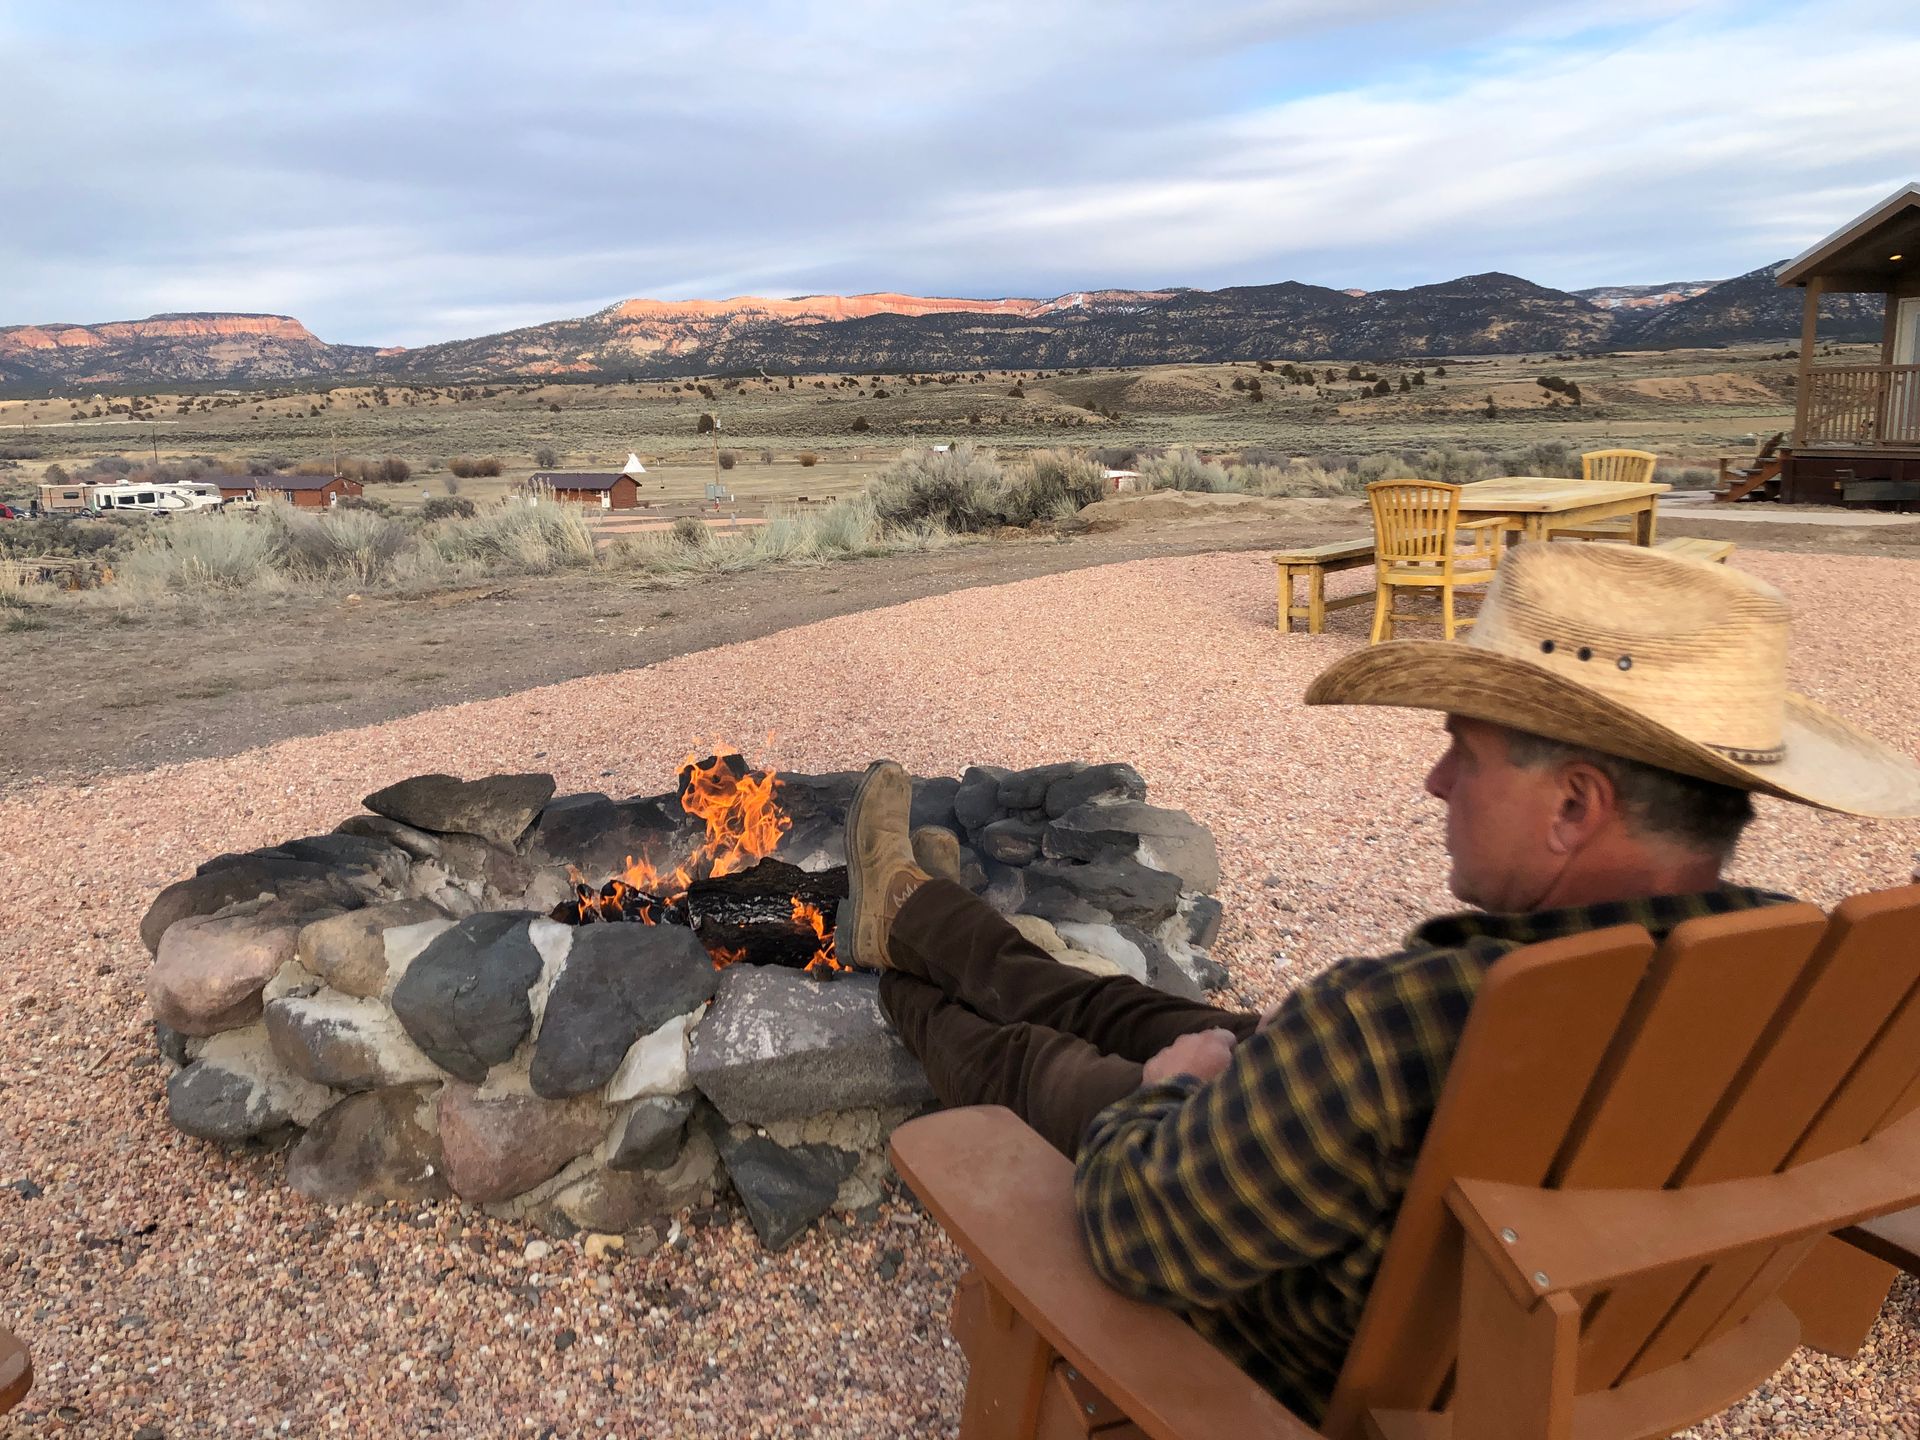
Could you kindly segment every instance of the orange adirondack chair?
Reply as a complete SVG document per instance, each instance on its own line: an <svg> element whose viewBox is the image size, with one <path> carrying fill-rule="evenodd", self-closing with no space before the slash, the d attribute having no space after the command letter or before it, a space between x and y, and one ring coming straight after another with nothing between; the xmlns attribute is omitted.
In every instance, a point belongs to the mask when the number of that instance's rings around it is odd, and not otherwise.
<svg viewBox="0 0 1920 1440"><path fill-rule="evenodd" d="M32 1387L33 1371L30 1355L25 1346L9 1331L0 1327L0 1415L10 1411L23 1399Z"/></svg>
<svg viewBox="0 0 1920 1440"><path fill-rule="evenodd" d="M1876 1313L1894 1264L1920 1265L1920 886L1848 899L1829 918L1804 903L1714 917L1679 926L1659 948L1636 926L1528 946L1497 963L1479 993L1328 1413L1316 1433L1174 1315L1111 1291L1086 1263L1071 1193L1071 1165L1006 1110L980 1107L924 1117L895 1131L895 1165L976 1266L956 1297L952 1328L972 1362L961 1440L1281 1438L1285 1440L1619 1440L1667 1435L1740 1399L1779 1367L1802 1339L1801 1316L1781 1298L1782 1285L1816 1246L1849 1243L1877 1269L1835 1271L1808 1287L1810 1325L1852 1342L1868 1290Z"/></svg>

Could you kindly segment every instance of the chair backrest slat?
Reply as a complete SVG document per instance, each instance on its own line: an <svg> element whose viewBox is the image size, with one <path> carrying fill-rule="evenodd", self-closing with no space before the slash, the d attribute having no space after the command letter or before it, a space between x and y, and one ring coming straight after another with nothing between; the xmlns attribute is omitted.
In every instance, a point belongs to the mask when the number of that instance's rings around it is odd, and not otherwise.
<svg viewBox="0 0 1920 1440"><path fill-rule="evenodd" d="M1367 487L1374 520L1376 563L1382 566L1445 563L1453 556L1461 485L1409 479L1376 482Z"/></svg>
<svg viewBox="0 0 1920 1440"><path fill-rule="evenodd" d="M1643 484L1651 482L1658 458L1654 453L1631 449L1609 449L1582 454L1582 476L1583 480Z"/></svg>
<svg viewBox="0 0 1920 1440"><path fill-rule="evenodd" d="M1366 1408L1426 1409L1438 1404L1446 1389L1457 1349L1454 1322L1459 1306L1461 1238L1444 1198L1455 1177L1465 1175L1537 1186L1547 1176L1647 967L1654 945L1639 927L1620 927L1529 947L1506 958L1491 972L1479 991L1428 1132L1323 1428L1330 1437L1358 1436Z"/></svg>
<svg viewBox="0 0 1920 1440"><path fill-rule="evenodd" d="M1493 969L1476 1001L1326 1421L1324 1433L1342 1440L1360 1436L1368 1409L1420 1410L1445 1405L1457 1344L1460 1238L1444 1212L1444 1196L1456 1177L1587 1188L1689 1186L1764 1175L1847 1149L1920 1106L1920 885L1846 901L1829 921L1811 906L1773 906L1678 926L1656 955L1643 931L1624 928L1517 951ZM1689 1272L1637 1279L1585 1300L1577 1389L1582 1393L1642 1376L1686 1358L1756 1315L1817 1240L1753 1248Z"/></svg>

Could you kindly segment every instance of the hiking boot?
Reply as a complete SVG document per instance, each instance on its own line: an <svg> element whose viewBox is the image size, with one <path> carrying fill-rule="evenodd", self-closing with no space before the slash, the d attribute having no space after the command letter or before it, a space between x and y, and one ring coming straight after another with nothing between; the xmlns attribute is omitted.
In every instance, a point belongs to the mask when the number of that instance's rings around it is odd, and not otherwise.
<svg viewBox="0 0 1920 1440"><path fill-rule="evenodd" d="M931 876L962 884L959 839L951 831L939 826L923 826L911 833L911 848L915 863Z"/></svg>
<svg viewBox="0 0 1920 1440"><path fill-rule="evenodd" d="M856 790L848 807L845 847L847 852L851 946L839 952L857 966L878 971L890 968L888 945L891 925L905 899L931 876L916 863L910 836L911 781L902 767L890 760L872 763Z"/></svg>

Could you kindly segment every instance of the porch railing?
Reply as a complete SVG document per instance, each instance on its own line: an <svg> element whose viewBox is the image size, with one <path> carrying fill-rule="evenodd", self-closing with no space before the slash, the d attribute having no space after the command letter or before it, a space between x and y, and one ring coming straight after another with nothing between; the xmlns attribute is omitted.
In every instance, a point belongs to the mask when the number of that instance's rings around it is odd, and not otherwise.
<svg viewBox="0 0 1920 1440"><path fill-rule="evenodd" d="M1808 392L1802 399L1804 421L1799 443L1836 442L1850 444L1920 445L1920 365L1815 367L1808 376Z"/></svg>

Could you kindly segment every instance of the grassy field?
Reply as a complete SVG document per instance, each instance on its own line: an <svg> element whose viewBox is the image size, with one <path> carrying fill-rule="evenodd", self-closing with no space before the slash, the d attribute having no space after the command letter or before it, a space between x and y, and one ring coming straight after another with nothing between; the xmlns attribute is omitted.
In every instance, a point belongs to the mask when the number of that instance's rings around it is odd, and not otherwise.
<svg viewBox="0 0 1920 1440"><path fill-rule="evenodd" d="M135 461L200 456L330 465L334 459L398 456L413 468L407 483L369 487L368 494L405 508L453 488L478 501L504 492L535 470L537 452L550 448L562 469L617 469L633 451L649 466L641 497L668 515L697 509L715 472L713 442L695 430L701 414L713 414L735 466L720 474L746 514L776 503L858 491L902 446L967 439L1007 454L1039 446L1134 448L1185 444L1212 454L1257 447L1282 456L1358 455L1450 445L1496 451L1555 438L1580 449L1628 443L1685 463L1738 453L1791 421L1794 362L1776 347L1572 357L1481 357L1420 366L1361 363L1360 370L1388 381L1389 393L1373 394L1374 381L1351 380L1349 361L1314 362L1314 384L1289 384L1280 372L1254 362L1085 372L993 372L935 376L837 375L598 385L516 384L452 387L364 387L128 396L87 393L49 399L0 402L0 498L24 498L51 462L67 465L117 453ZM445 466L453 456L495 456L501 476L456 480ZM1579 388L1579 405L1537 382L1554 376Z"/></svg>

